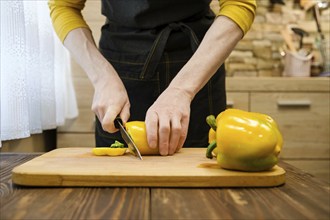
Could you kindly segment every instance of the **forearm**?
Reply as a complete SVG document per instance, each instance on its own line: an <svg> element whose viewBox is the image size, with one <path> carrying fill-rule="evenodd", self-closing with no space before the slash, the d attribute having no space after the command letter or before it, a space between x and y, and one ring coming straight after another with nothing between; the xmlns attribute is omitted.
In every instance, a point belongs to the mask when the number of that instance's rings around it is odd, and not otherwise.
<svg viewBox="0 0 330 220"><path fill-rule="evenodd" d="M218 16L206 34L199 47L195 53L174 79L172 81L169 88L179 88L186 92L192 99L197 93L209 80L229 55L239 41L243 36L243 32L237 25L237 24L230 19L224 16Z"/></svg>
<svg viewBox="0 0 330 220"><path fill-rule="evenodd" d="M94 87L100 80L104 80L106 76L107 77L117 77L116 72L112 66L103 56L99 51L95 43L90 30L86 28L78 28L69 32L67 36L64 41L64 46L68 49L75 60L81 66L88 76Z"/></svg>
<svg viewBox="0 0 330 220"><path fill-rule="evenodd" d="M65 39L64 44L69 50L77 62L87 74L94 87L94 94L92 106L93 111L101 122L103 130L110 132L114 132L117 131L113 123L115 118L119 115L125 124L130 116L130 105L126 90L121 80L113 67L104 57L99 51L95 44L90 30L85 28L80 28L70 31Z"/></svg>

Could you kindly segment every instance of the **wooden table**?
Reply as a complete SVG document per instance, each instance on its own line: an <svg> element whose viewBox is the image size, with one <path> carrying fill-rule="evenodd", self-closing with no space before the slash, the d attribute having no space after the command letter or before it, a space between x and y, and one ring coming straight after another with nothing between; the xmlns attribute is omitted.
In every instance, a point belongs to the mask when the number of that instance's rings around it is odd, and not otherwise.
<svg viewBox="0 0 330 220"><path fill-rule="evenodd" d="M265 188L123 188L44 188L22 187L13 185L11 181L11 171L16 166L41 154L11 153L0 153L1 166L0 215L0 220L27 219L109 219L135 219L139 220L150 219L202 219L206 220L215 219L329 219L330 213L330 201L329 185L298 169L281 161L279 165L287 171L285 184L279 187Z"/></svg>

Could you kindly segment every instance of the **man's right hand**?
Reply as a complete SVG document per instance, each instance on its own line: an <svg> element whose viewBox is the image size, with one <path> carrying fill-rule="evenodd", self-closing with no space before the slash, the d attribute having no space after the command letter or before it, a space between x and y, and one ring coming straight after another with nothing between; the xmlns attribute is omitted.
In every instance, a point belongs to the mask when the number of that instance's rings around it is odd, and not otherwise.
<svg viewBox="0 0 330 220"><path fill-rule="evenodd" d="M130 116L130 104L126 90L120 78L115 73L114 77L104 77L104 79L100 79L100 81L94 85L95 90L94 92L94 96L92 105L92 109L98 118L102 126L103 130L112 133L118 130L114 125L114 121L117 116L120 116L124 124L127 122Z"/></svg>
<svg viewBox="0 0 330 220"><path fill-rule="evenodd" d="M97 116L102 125L103 129L108 132L112 133L118 130L114 125L114 121L117 116L121 117L123 124L127 122L130 116L130 104L126 90L121 80L112 65L105 59L96 46L90 30L86 28L78 28L69 32L64 41L64 44L76 61L83 69L87 74L94 87L94 96L92 105L92 109Z"/></svg>

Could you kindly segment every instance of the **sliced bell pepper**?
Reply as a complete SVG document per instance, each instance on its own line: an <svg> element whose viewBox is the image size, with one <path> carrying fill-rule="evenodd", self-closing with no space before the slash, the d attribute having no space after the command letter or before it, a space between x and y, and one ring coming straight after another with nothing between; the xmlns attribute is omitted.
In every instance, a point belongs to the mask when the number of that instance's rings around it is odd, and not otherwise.
<svg viewBox="0 0 330 220"><path fill-rule="evenodd" d="M92 153L97 156L119 156L125 154L126 150L127 152L127 147L122 143L118 141L116 141L109 147L96 147L92 149Z"/></svg>

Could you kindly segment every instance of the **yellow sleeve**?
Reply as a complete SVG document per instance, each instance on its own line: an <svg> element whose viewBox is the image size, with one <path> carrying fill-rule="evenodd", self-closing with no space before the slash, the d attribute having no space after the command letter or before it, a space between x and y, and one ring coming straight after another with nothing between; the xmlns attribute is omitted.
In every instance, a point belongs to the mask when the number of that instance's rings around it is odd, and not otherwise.
<svg viewBox="0 0 330 220"><path fill-rule="evenodd" d="M49 0L48 3L50 10L50 15L55 31L62 42L64 41L68 33L72 30L78 28L89 28L82 15L81 12L85 5L85 0Z"/></svg>
<svg viewBox="0 0 330 220"><path fill-rule="evenodd" d="M250 28L253 22L255 16L256 6L256 0L219 0L220 8L219 12L218 12L217 16L224 16L228 17L234 21L242 30L244 34L245 35Z"/></svg>

